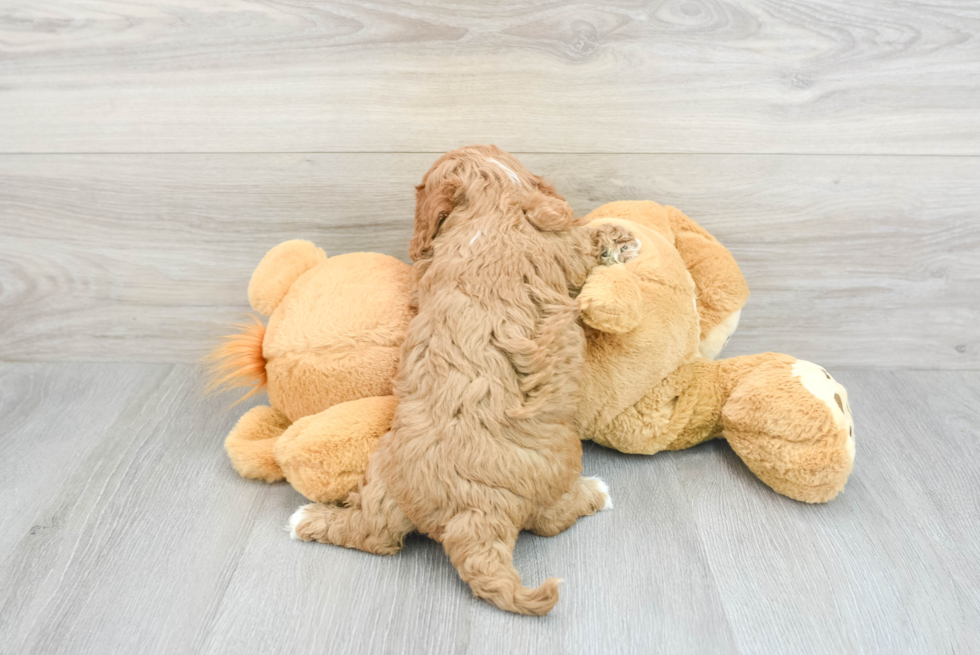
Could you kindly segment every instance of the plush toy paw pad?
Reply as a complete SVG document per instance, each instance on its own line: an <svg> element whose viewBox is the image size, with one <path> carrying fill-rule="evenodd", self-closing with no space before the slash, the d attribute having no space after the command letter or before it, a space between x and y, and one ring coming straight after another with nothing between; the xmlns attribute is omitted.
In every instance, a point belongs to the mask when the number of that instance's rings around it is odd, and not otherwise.
<svg viewBox="0 0 980 655"><path fill-rule="evenodd" d="M793 374L808 391L828 407L837 425L847 431L847 437L845 446L852 463L855 455L854 423L845 387L839 383L822 367L814 363L802 360L795 360L792 370Z"/></svg>
<svg viewBox="0 0 980 655"><path fill-rule="evenodd" d="M587 480L591 481L596 489L601 493L604 498L604 504L598 511L604 511L609 509L613 509L614 505L610 495L610 490L608 485L601 478L595 477L588 477Z"/></svg>

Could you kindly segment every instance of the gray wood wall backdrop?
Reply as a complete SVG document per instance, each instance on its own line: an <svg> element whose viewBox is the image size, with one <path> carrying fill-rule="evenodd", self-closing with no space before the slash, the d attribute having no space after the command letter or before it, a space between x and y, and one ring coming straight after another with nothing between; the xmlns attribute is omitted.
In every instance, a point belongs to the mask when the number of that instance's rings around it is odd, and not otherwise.
<svg viewBox="0 0 980 655"><path fill-rule="evenodd" d="M579 213L616 198L652 199L682 208L731 247L754 290L731 354L774 349L838 366L980 369L980 2L852 2L848 0L703 0L455 3L267 1L0 1L0 360L191 362L206 352L215 336L245 311L247 277L266 249L285 238L308 237L334 253L373 249L405 259L412 214L412 187L438 153L470 142L492 142L521 155L531 168L553 179Z"/></svg>

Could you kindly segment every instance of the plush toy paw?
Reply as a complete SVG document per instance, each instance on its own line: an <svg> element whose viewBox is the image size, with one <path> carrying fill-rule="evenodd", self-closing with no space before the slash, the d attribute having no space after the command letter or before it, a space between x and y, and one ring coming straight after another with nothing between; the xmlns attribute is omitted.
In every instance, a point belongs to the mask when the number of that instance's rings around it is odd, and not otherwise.
<svg viewBox="0 0 980 655"><path fill-rule="evenodd" d="M847 432L845 446L849 459L852 464L855 456L854 423L845 387L836 381L823 367L805 360L796 360L792 368L792 374L812 395L823 403L831 413L837 426L842 430L846 428Z"/></svg>
<svg viewBox="0 0 980 655"><path fill-rule="evenodd" d="M268 406L257 406L249 410L236 424L225 440L225 448L235 470L243 477L273 482L283 479L283 473L275 458L274 451L277 440L290 427L290 422L286 416L276 409Z"/></svg>
<svg viewBox="0 0 980 655"><path fill-rule="evenodd" d="M722 410L724 433L733 449L758 477L777 492L803 502L814 503L828 502L843 489L854 464L854 429L846 390L818 365L783 355L768 354L724 361L766 359L737 380L734 389Z"/></svg>
<svg viewBox="0 0 980 655"><path fill-rule="evenodd" d="M636 328L642 320L642 297L640 289L629 269L623 266L596 267L590 274L577 299L583 321L592 328L606 333L626 333Z"/></svg>

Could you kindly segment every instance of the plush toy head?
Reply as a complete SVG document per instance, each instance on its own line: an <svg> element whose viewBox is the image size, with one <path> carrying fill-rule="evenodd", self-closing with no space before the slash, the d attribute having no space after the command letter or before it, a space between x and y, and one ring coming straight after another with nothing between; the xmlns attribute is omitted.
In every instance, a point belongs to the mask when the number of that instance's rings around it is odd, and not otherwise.
<svg viewBox="0 0 980 655"><path fill-rule="evenodd" d="M579 297L582 319L586 326L587 360L582 382L578 424L584 438L593 438L615 417L640 402L651 389L660 383L679 366L695 358L700 344L700 327L695 284L676 249L657 229L622 219L609 217L592 220L592 224L617 223L637 234L642 246L638 256L626 264L594 270Z"/></svg>
<svg viewBox="0 0 980 655"><path fill-rule="evenodd" d="M266 328L253 328L233 337L216 354L225 382L251 382L236 375L238 371L261 371L250 378L266 383L271 404L292 422L337 404L366 397L390 395L407 326L413 315L410 303L412 284L411 267L391 257L375 253L354 253L328 258L324 252L308 241L296 240L280 244L268 252L254 272L248 290L250 304L258 312L269 317Z"/></svg>
<svg viewBox="0 0 980 655"><path fill-rule="evenodd" d="M309 241L285 241L268 252L254 272L248 290L250 303L257 312L269 316L267 326L258 321L232 337L212 355L214 386L252 386L252 394L267 386L271 407L255 407L243 416L226 440L226 448L237 471L244 476L271 481L286 478L303 493L318 501L343 498L362 476L361 465L373 449L374 442L388 429L395 406L391 389L407 327L414 313L411 303L413 285L411 267L395 258L375 253L352 253L329 258Z"/></svg>
<svg viewBox="0 0 980 655"><path fill-rule="evenodd" d="M629 221L659 234L665 242L657 248L660 253L664 247L678 258L693 280L700 326L699 353L710 360L716 358L737 327L741 311L749 296L748 286L734 258L722 244L699 225L676 208L649 201L616 201L598 207L586 216L587 220L603 221L612 219Z"/></svg>

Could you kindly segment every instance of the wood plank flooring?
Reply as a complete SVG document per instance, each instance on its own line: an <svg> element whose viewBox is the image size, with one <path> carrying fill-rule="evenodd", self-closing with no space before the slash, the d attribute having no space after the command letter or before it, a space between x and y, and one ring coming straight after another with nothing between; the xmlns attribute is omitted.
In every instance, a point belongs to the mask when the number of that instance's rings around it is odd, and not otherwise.
<svg viewBox="0 0 980 655"><path fill-rule="evenodd" d="M238 478L226 461L220 441L244 408L223 413L224 399L202 399L197 367L147 364L15 364L0 364L0 439L3 457L0 490L17 511L3 514L0 560L0 652L9 653L434 653L634 653L667 652L768 653L898 653L973 652L980 647L980 505L980 373L845 370L839 378L849 388L858 427L858 464L843 496L824 506L807 506L776 495L754 478L723 442L651 457L629 456L587 444L584 468L608 480L617 505L550 539L521 535L516 564L529 584L555 574L566 580L560 605L544 620L512 616L473 598L436 543L415 536L396 557L377 557L346 549L290 541L282 525L303 499L285 484L268 485Z"/></svg>

